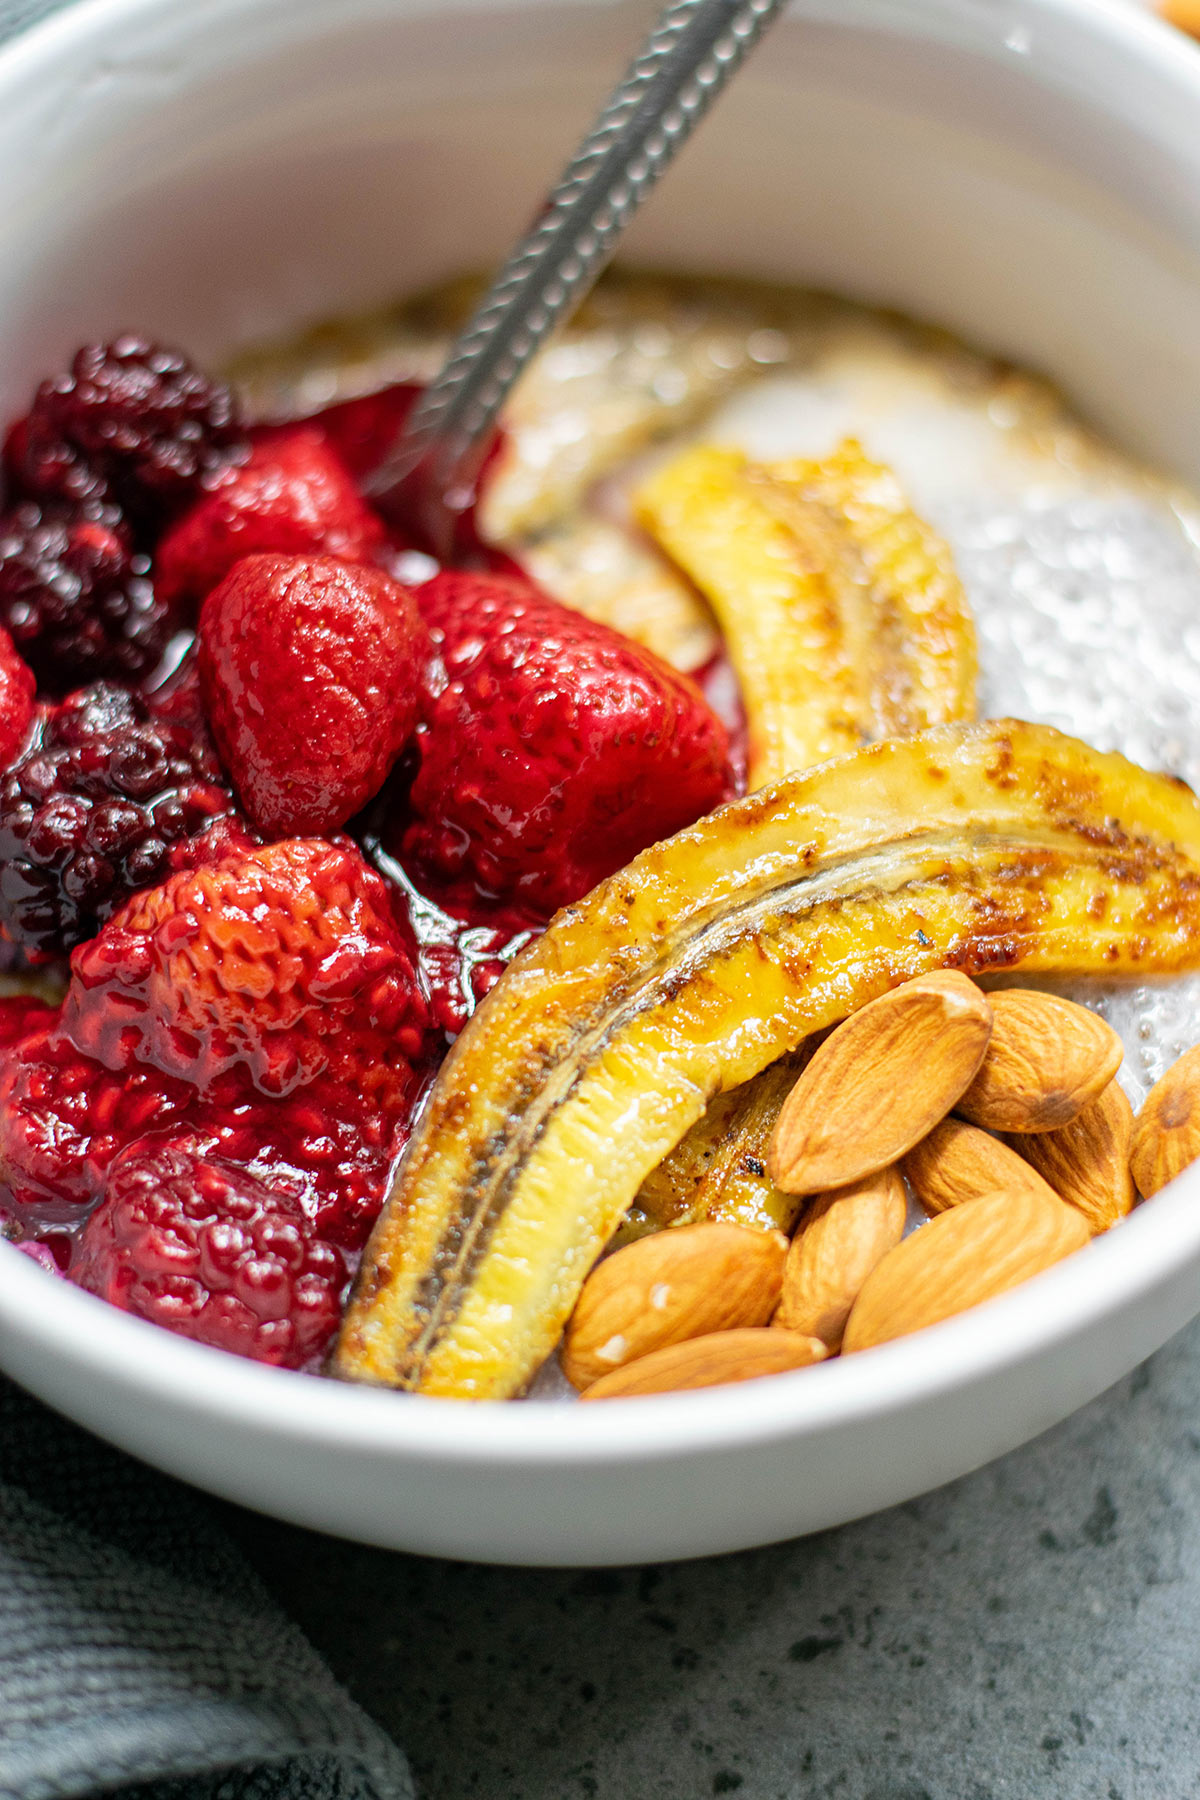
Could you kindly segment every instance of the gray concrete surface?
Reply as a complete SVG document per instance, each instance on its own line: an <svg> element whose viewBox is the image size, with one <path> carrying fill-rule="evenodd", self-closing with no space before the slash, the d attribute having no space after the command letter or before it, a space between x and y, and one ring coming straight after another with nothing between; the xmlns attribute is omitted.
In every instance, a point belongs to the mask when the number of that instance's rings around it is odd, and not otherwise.
<svg viewBox="0 0 1200 1800"><path fill-rule="evenodd" d="M929 1497L833 1533L708 1562L593 1573L498 1570L372 1552L238 1514L236 1526L265 1575L353 1693L409 1750L424 1800L701 1800L1043 1800L1183 1800L1200 1790L1200 1324L1088 1409L1022 1451Z"/></svg>

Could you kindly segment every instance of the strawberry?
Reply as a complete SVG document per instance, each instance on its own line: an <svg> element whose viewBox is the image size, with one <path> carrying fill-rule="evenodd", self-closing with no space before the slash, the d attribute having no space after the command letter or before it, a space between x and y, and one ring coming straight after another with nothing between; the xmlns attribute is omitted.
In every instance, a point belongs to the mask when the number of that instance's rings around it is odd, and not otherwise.
<svg viewBox="0 0 1200 1800"><path fill-rule="evenodd" d="M390 1163L405 1134L431 1049L430 1016L387 890L352 847L318 842L289 842L232 854L214 866L178 875L131 901L72 960L72 979L61 1011L31 1008L18 1053L0 1058L0 1175L19 1204L62 1218L93 1202L101 1193L113 1159L137 1138L186 1127L205 1132L223 1156L265 1177L277 1166L305 1172L313 1229L350 1252L359 1250L381 1205Z"/></svg>
<svg viewBox="0 0 1200 1800"><path fill-rule="evenodd" d="M19 655L8 632L0 628L0 767L5 768L16 759L25 741L34 714L35 679L32 672Z"/></svg>
<svg viewBox="0 0 1200 1800"><path fill-rule="evenodd" d="M132 1143L110 1166L102 1199L75 1245L70 1271L72 1280L119 1307L197 1340L277 1366L296 1368L315 1365L335 1332L350 1271L343 1253L315 1233L309 1213L311 1182L302 1171L274 1167L269 1182L220 1156L202 1133L165 1140L152 1138Z"/></svg>
<svg viewBox="0 0 1200 1800"><path fill-rule="evenodd" d="M386 888L355 850L317 840L288 840L176 875L128 902L92 940L72 956L72 980L63 1008L63 1026L77 1048L114 1071L144 1063L206 1091L228 1072L239 1071L260 1094L286 1095L326 1074L392 1119L403 1113L413 1086L412 1067L424 1056L428 1014Z"/></svg>
<svg viewBox="0 0 1200 1800"><path fill-rule="evenodd" d="M446 571L416 591L436 652L421 683L418 770L410 795L411 820L402 838L401 854L439 883L457 883L467 876L483 891L514 898L543 916L578 898L649 844L680 829L733 794L726 730L692 683L642 647L548 599L527 583L510 577Z"/></svg>
<svg viewBox="0 0 1200 1800"><path fill-rule="evenodd" d="M416 716L416 688L425 639L411 594L379 569L347 564L328 557L258 556L239 562L205 600L200 623L200 674L212 731L245 809L265 836L327 835L336 831L376 793L411 736Z"/></svg>
<svg viewBox="0 0 1200 1800"><path fill-rule="evenodd" d="M333 403L303 422L311 428L319 431L356 483L362 484L376 473L397 443L402 429L422 388L417 383L400 381L368 394Z"/></svg>
<svg viewBox="0 0 1200 1800"><path fill-rule="evenodd" d="M351 561L369 560L383 537L383 526L357 494L347 471L320 431L305 427L277 430L255 443L244 465L231 467L161 539L155 563L156 593L166 605L201 601L242 557L260 553L295 555L324 553Z"/></svg>

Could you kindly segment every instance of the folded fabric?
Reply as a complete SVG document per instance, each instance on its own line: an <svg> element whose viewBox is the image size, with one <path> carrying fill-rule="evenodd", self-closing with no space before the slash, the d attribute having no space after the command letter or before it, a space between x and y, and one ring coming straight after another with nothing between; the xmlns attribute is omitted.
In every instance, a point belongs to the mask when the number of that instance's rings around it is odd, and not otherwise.
<svg viewBox="0 0 1200 1800"><path fill-rule="evenodd" d="M71 1796L116 1792L133 1800L403 1800L414 1792L405 1762L393 1745L345 1695L298 1630L288 1622L220 1530L211 1509L187 1490L107 1448L0 1381L0 1800L65 1800ZM0 0L0 42L61 8L62 0Z"/></svg>
<svg viewBox="0 0 1200 1800"><path fill-rule="evenodd" d="M191 1491L103 1445L0 1380L0 1797L4 1800L49 1800L116 1792L135 1800L404 1800L414 1793L406 1764L391 1742L344 1693L296 1627L287 1620L216 1523L212 1509Z"/></svg>

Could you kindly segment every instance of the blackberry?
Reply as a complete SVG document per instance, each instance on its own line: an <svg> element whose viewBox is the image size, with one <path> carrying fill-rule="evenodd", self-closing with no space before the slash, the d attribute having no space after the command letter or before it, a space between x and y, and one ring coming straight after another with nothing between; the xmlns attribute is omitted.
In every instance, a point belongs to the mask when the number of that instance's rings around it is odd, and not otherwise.
<svg viewBox="0 0 1200 1800"><path fill-rule="evenodd" d="M169 868L172 852L216 817L233 812L233 799L207 737L152 714L144 700L115 684L100 681L59 703L41 706L24 753L0 778L0 931L27 951L58 954L92 935L129 893L159 881Z"/></svg>
<svg viewBox="0 0 1200 1800"><path fill-rule="evenodd" d="M60 693L103 675L136 680L158 662L170 629L170 610L157 599L149 574L149 558L134 551L118 512L94 503L73 513L25 502L0 519L0 621L45 691Z"/></svg>
<svg viewBox="0 0 1200 1800"><path fill-rule="evenodd" d="M152 535L227 463L244 456L247 446L230 389L203 376L181 353L128 334L108 344L83 346L75 355L69 372L41 383L29 413L9 434L5 455L15 490L38 501L114 502L127 511L143 533Z"/></svg>

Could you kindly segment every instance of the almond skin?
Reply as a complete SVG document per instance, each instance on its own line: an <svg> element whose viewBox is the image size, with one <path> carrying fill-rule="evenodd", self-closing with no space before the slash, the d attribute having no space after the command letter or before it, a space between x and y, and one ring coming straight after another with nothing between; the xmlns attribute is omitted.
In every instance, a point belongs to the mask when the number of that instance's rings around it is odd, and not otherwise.
<svg viewBox="0 0 1200 1800"><path fill-rule="evenodd" d="M964 1202L994 1192L1028 1190L1045 1199L1056 1198L1053 1190L1022 1155L982 1129L952 1117L944 1120L903 1158L901 1167L924 1211L932 1217Z"/></svg>
<svg viewBox="0 0 1200 1800"><path fill-rule="evenodd" d="M834 1352L838 1349L850 1310L867 1276L885 1254L901 1241L907 1216L907 1199L900 1173L893 1167L817 1198L811 1204L790 1247L784 1269L782 1295L773 1325L820 1339Z"/></svg>
<svg viewBox="0 0 1200 1800"><path fill-rule="evenodd" d="M1148 1199L1200 1156L1200 1045L1184 1054L1150 1091L1135 1124L1131 1153L1131 1172L1139 1192Z"/></svg>
<svg viewBox="0 0 1200 1800"><path fill-rule="evenodd" d="M780 1233L716 1222L668 1229L623 1247L597 1265L583 1287L563 1342L562 1365L569 1380L578 1388L586 1388L602 1376L653 1351L713 1332L767 1325L778 1303L789 1241Z"/></svg>
<svg viewBox="0 0 1200 1800"><path fill-rule="evenodd" d="M996 1193L962 1203L936 1217L887 1254L868 1278L852 1310L842 1344L845 1353L867 1349L920 1330L965 1311L1026 1281L1087 1244L1090 1233L1080 1212L1057 1199L1046 1200L1028 1191Z"/></svg>
<svg viewBox="0 0 1200 1800"><path fill-rule="evenodd" d="M719 1332L670 1345L604 1375L582 1393L583 1401L649 1395L735 1383L804 1367L822 1361L828 1353L820 1339L774 1328Z"/></svg>
<svg viewBox="0 0 1200 1800"><path fill-rule="evenodd" d="M772 1180L786 1193L815 1193L848 1185L897 1161L947 1113L970 1084L984 1057L992 1025L989 1001L973 983L956 971L940 971L910 981L873 1000L838 1026L818 1048L783 1105L766 1161Z"/></svg>
<svg viewBox="0 0 1200 1800"><path fill-rule="evenodd" d="M993 1030L987 1053L973 1082L959 1100L955 1110L972 1123L993 1130L1014 1133L1042 1132L1066 1125L1107 1086L1120 1066L1124 1048L1116 1032L1096 1013L1057 996L1032 990L1012 989L992 994Z"/></svg>
<svg viewBox="0 0 1200 1800"><path fill-rule="evenodd" d="M1081 1212L1094 1235L1107 1230L1130 1212L1137 1198L1129 1163L1135 1122L1130 1101L1116 1082L1112 1083L1069 1124L1051 1132L1028 1134L1011 1139L1013 1151L1019 1151L1063 1200Z"/></svg>

